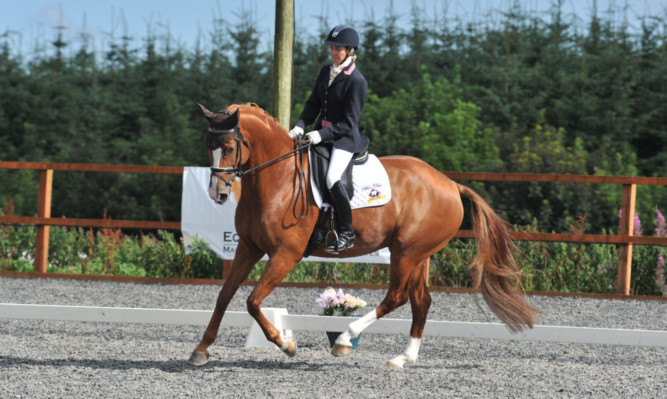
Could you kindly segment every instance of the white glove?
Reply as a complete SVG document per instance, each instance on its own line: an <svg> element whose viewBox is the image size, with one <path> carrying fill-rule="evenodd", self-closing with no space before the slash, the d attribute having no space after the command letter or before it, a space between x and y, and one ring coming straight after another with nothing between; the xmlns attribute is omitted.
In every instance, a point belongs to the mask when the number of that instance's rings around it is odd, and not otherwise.
<svg viewBox="0 0 667 399"><path fill-rule="evenodd" d="M319 131L312 131L308 133L305 135L309 138L308 139L312 145L316 145L322 141L321 135L320 135Z"/></svg>
<svg viewBox="0 0 667 399"><path fill-rule="evenodd" d="M300 126L296 126L288 132L288 135L291 139L296 140L299 136L303 135L304 131L303 128L299 127Z"/></svg>

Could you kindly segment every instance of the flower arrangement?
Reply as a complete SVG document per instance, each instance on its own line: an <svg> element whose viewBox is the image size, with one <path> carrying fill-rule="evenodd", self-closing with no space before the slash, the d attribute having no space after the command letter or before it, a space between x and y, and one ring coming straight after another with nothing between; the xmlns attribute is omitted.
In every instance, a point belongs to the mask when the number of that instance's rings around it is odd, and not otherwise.
<svg viewBox="0 0 667 399"><path fill-rule="evenodd" d="M367 305L367 303L359 298L353 296L349 294L344 294L342 289L335 290L334 288L327 288L316 301L318 306L322 311L322 315L335 316L350 316L358 309Z"/></svg>

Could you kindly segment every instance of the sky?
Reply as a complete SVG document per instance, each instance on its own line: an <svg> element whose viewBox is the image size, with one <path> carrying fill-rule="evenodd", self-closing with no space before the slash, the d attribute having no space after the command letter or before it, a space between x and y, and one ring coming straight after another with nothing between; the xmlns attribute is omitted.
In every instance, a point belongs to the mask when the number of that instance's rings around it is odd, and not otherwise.
<svg viewBox="0 0 667 399"><path fill-rule="evenodd" d="M257 24L261 39L268 47L272 42L275 14L275 0L52 0L0 0L0 39L4 37L9 40L13 48L21 48L24 55L30 55L38 39L52 40L56 27L61 26L66 41L76 40L84 32L90 36L97 47L104 47L111 37L118 38L126 34L136 40L139 46L150 30L159 36L169 35L176 43L189 47L194 46L198 38L206 40L215 19L221 18L230 25L239 22L239 17L244 11L249 12ZM335 1L317 0L295 0L295 22L298 30L304 29L307 33L319 37L319 17L325 15L332 25L353 20L381 20L391 5L400 17L399 24L410 25L410 10L413 5L424 9L427 15L444 15L450 18L457 16L465 17L484 16L491 12L496 14L509 9L511 4L518 3L522 10L530 10L545 16L554 0L339 0ZM602 15L611 6L618 8L626 4L630 7L627 17L631 26L638 26L637 16L658 15L664 18L667 13L667 0L597 0L598 15ZM574 13L584 19L592 14L594 0L563 0L564 13Z"/></svg>

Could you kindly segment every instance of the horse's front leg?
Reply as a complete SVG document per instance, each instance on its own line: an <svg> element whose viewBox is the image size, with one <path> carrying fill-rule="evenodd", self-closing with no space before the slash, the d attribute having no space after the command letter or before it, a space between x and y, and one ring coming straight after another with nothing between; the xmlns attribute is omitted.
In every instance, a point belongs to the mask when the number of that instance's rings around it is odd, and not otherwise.
<svg viewBox="0 0 667 399"><path fill-rule="evenodd" d="M241 240L237 248L230 275L219 293L213 313L202 339L189 358L189 363L197 366L202 365L207 363L209 356L208 347L214 343L216 339L221 321L228 305L239 287L246 279L255 264L263 255L261 251L251 249L250 245Z"/></svg>
<svg viewBox="0 0 667 399"><path fill-rule="evenodd" d="M267 339L275 344L285 353L290 357L295 356L297 347L294 337L284 337L280 331L268 321L261 311L261 305L263 301L287 275L299 260L293 253L284 252L275 254L271 256L262 275L255 288L247 300L247 306L248 312L256 321L263 331Z"/></svg>

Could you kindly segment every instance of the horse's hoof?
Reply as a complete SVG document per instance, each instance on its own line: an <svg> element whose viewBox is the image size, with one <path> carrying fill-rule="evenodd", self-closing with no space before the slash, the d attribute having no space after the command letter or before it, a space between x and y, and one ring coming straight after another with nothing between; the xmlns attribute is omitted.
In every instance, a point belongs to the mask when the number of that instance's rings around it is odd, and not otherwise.
<svg viewBox="0 0 667 399"><path fill-rule="evenodd" d="M208 352L207 353L203 353L195 351L194 350L188 361L191 365L198 366L204 365L208 362L209 356L210 356Z"/></svg>
<svg viewBox="0 0 667 399"><path fill-rule="evenodd" d="M282 350L288 357L294 357L296 353L297 349L297 345L295 340L291 338L287 348Z"/></svg>
<svg viewBox="0 0 667 399"><path fill-rule="evenodd" d="M403 369L403 365L395 362L392 360L391 360L387 362L386 366L388 369L395 370L399 370Z"/></svg>
<svg viewBox="0 0 667 399"><path fill-rule="evenodd" d="M338 357L346 355L350 352L352 347L350 346L346 346L338 344L334 344L333 349L332 347L331 353L333 356Z"/></svg>

